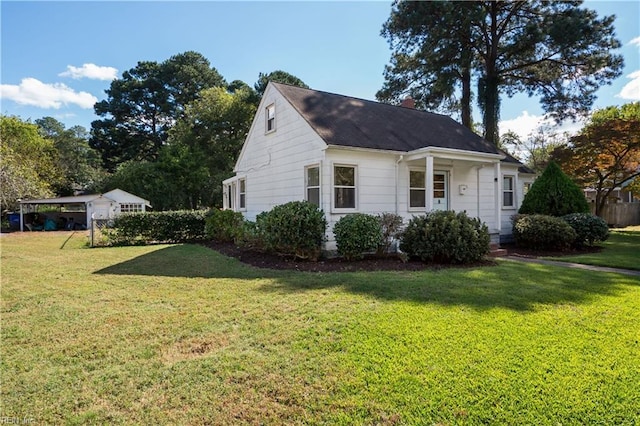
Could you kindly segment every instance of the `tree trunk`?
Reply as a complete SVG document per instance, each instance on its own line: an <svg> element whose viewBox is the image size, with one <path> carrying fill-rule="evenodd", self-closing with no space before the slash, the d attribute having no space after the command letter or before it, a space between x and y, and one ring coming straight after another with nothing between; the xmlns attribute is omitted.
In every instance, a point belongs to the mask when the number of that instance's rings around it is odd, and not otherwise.
<svg viewBox="0 0 640 426"><path fill-rule="evenodd" d="M470 53L462 60L465 62L461 71L462 82L461 113L462 123L466 128L472 129L471 97L471 62Z"/></svg>

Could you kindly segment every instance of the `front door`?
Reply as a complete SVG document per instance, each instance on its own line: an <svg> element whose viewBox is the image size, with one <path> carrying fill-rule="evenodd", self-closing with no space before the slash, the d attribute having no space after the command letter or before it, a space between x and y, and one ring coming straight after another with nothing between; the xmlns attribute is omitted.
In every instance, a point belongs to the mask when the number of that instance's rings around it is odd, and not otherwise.
<svg viewBox="0 0 640 426"><path fill-rule="evenodd" d="M448 185L447 172L434 171L434 176L433 199L434 206L434 210L448 210Z"/></svg>

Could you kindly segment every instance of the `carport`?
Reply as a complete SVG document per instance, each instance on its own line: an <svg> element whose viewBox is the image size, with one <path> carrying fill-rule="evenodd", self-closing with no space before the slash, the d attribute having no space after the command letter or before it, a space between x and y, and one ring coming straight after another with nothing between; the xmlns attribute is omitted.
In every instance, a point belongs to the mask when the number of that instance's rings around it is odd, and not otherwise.
<svg viewBox="0 0 640 426"><path fill-rule="evenodd" d="M39 230L46 229L46 221L49 220L68 229L86 229L90 227L93 219L110 219L121 213L145 212L147 207L151 207L149 201L119 189L115 189L103 194L95 194L20 201L20 230L24 231L25 226L30 230ZM41 214L47 218L40 224L33 225L25 222L25 214L30 218L32 213L37 213L41 206L47 207L47 211Z"/></svg>

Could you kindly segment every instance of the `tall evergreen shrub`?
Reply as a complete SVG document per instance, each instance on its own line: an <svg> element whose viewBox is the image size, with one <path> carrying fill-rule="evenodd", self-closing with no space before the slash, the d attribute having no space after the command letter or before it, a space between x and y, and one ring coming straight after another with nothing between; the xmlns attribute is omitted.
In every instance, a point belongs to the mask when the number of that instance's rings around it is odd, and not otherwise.
<svg viewBox="0 0 640 426"><path fill-rule="evenodd" d="M542 174L533 184L524 199L519 211L520 214L539 214L559 217L572 213L589 213L589 206L583 192L580 187L571 180L560 168L555 162L551 162L547 167Z"/></svg>

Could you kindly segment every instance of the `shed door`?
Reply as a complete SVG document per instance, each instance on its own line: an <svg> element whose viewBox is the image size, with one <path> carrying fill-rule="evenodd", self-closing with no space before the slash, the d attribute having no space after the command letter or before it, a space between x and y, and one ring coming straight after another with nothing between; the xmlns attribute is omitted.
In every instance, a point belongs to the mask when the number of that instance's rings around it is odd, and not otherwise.
<svg viewBox="0 0 640 426"><path fill-rule="evenodd" d="M448 176L447 172L443 172L436 171L434 174L434 181L433 196L434 210L448 210Z"/></svg>

